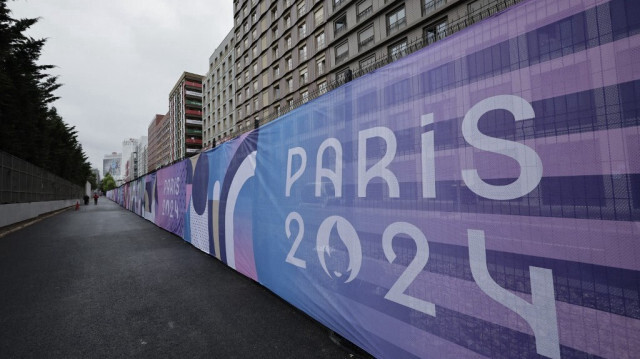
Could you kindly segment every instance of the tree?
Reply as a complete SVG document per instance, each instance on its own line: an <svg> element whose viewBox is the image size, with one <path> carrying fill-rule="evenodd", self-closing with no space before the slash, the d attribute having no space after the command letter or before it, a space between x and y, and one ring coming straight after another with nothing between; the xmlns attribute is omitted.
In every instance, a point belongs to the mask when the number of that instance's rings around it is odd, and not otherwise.
<svg viewBox="0 0 640 359"><path fill-rule="evenodd" d="M116 183L111 174L107 172L101 182L100 189L101 191L105 193L108 191L116 188Z"/></svg>
<svg viewBox="0 0 640 359"><path fill-rule="evenodd" d="M7 0L0 0L0 150L10 153L83 187L88 179L92 169L77 138L77 132L74 127L69 127L58 114L56 108L49 105L59 98L52 93L62 85L57 82L57 77L45 73L53 65L37 65L45 39L35 39L26 36L22 33L36 23L38 19L13 19L7 5Z"/></svg>

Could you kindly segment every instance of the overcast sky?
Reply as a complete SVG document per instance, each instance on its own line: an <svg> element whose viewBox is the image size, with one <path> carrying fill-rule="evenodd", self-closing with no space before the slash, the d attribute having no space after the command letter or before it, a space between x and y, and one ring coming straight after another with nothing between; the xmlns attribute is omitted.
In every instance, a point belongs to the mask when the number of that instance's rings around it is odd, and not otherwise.
<svg viewBox="0 0 640 359"><path fill-rule="evenodd" d="M65 122L77 128L80 141L93 167L102 170L103 155L122 151L123 139L146 137L148 126L155 114L165 114L168 109L168 95L183 71L206 75L209 57L233 26L233 0L111 0L107 1L67 0L16 0L7 2L13 18L41 18L26 34L35 38L48 38L39 63L58 66L48 73L58 76L63 86L55 92L61 98L54 103Z"/></svg>

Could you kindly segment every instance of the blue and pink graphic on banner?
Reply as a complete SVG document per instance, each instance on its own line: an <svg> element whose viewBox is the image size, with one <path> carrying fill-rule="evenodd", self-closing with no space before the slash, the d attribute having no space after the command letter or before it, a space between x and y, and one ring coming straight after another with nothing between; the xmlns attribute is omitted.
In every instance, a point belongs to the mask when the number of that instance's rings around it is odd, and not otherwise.
<svg viewBox="0 0 640 359"><path fill-rule="evenodd" d="M378 358L635 357L640 351L640 66L640 2L628 0L529 0L326 94L251 133L111 191L110 198L177 235L264 286Z"/></svg>

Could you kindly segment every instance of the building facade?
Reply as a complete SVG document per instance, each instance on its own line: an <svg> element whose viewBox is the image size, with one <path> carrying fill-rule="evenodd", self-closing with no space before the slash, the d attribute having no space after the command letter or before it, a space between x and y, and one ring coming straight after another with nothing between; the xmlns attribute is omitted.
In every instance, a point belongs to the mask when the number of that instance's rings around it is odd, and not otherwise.
<svg viewBox="0 0 640 359"><path fill-rule="evenodd" d="M122 167L122 153L112 152L113 153L104 155L103 160L103 170L102 174L104 178L108 173L116 180L121 179Z"/></svg>
<svg viewBox="0 0 640 359"><path fill-rule="evenodd" d="M137 150L138 157L137 168L135 168L135 179L147 173L148 171L148 136L141 136L138 143Z"/></svg>
<svg viewBox="0 0 640 359"><path fill-rule="evenodd" d="M184 71L171 91L169 97L169 123L170 145L170 162L182 159L200 152L202 145L202 86L203 76Z"/></svg>
<svg viewBox="0 0 640 359"><path fill-rule="evenodd" d="M235 72L236 76L236 108L235 125L248 128L255 120L262 124L350 79L355 75L361 75L438 40L451 33L471 24L493 8L503 3L502 8L518 2L511 0L407 0L402 1L372 0L351 1L345 0L234 0Z"/></svg>
<svg viewBox="0 0 640 359"><path fill-rule="evenodd" d="M151 171L155 170L170 163L170 142L168 113L164 115L156 114L148 127L147 170Z"/></svg>
<svg viewBox="0 0 640 359"><path fill-rule="evenodd" d="M139 142L138 139L133 138L129 138L122 142L122 160L124 164L124 172L119 179L122 181L127 182L134 179L135 168L137 161L137 147Z"/></svg>
<svg viewBox="0 0 640 359"><path fill-rule="evenodd" d="M234 33L233 28L222 42L211 55L209 59L209 68L203 86L203 148L210 148L231 138L231 135L236 132L235 115L235 78Z"/></svg>

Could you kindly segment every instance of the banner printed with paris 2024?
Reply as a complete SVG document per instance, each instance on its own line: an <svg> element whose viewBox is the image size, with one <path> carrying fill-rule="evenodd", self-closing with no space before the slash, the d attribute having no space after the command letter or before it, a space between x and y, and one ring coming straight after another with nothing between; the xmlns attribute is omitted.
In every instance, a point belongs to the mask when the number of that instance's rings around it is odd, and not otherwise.
<svg viewBox="0 0 640 359"><path fill-rule="evenodd" d="M183 236L184 230L184 221L187 201L186 186L186 174L187 166L186 161L182 161L171 166L159 170L156 175L157 199L157 204L155 216L155 224L181 237Z"/></svg>
<svg viewBox="0 0 640 359"><path fill-rule="evenodd" d="M640 48L634 25L625 22L624 14L639 7L630 1L584 2L566 10L549 1L530 1L501 15L326 94L260 130L256 176L263 191L257 194L254 216L254 238L259 281L301 308L332 308L314 316L329 326L345 328L347 338L365 346L358 336L364 332L381 339L372 353L383 357L443 355L447 342L490 357L539 354L550 357L583 355L624 356L633 346L587 345L577 338L599 338L598 331L638 322L638 287L622 284L633 298L629 304L607 305L588 289L595 277L614 271L627 280L638 279L638 206L634 199L640 192L627 186L639 183L637 94L640 67L631 54ZM448 333L464 333L469 322L481 330L503 330L503 339L515 344L512 351L495 351L472 331L468 333L478 345L469 347ZM616 28L613 40L604 29L599 44L584 41L598 13L609 13ZM573 30L560 52L541 45L540 38L562 33L568 24ZM603 113L596 112L601 93L620 95ZM598 323L597 327L574 328L576 309L585 314L581 320ZM594 58L622 64L610 77ZM597 319L602 312L619 313L614 326ZM555 285L564 278L576 278L587 286ZM626 339L640 334L636 329L619 334ZM529 54L516 51L521 42L529 46ZM508 319L515 311L524 327ZM526 301L511 292L524 293ZM623 303L609 296L607 302ZM483 35L494 31L493 39Z"/></svg>
<svg viewBox="0 0 640 359"><path fill-rule="evenodd" d="M184 217L189 231L171 230L258 282L378 358L394 358L631 357L640 351L639 247L640 193L640 63L634 59L640 50L640 24L628 15L640 13L640 2L621 0L571 1L529 0L332 91L243 137L221 145L192 162L188 176L183 162L158 172L156 223L170 229ZM175 223L161 217L164 199L177 200L206 191L206 208L200 198L165 209L177 208ZM180 182L181 177L191 188L185 191L162 188ZM113 196L123 203L123 186Z"/></svg>

